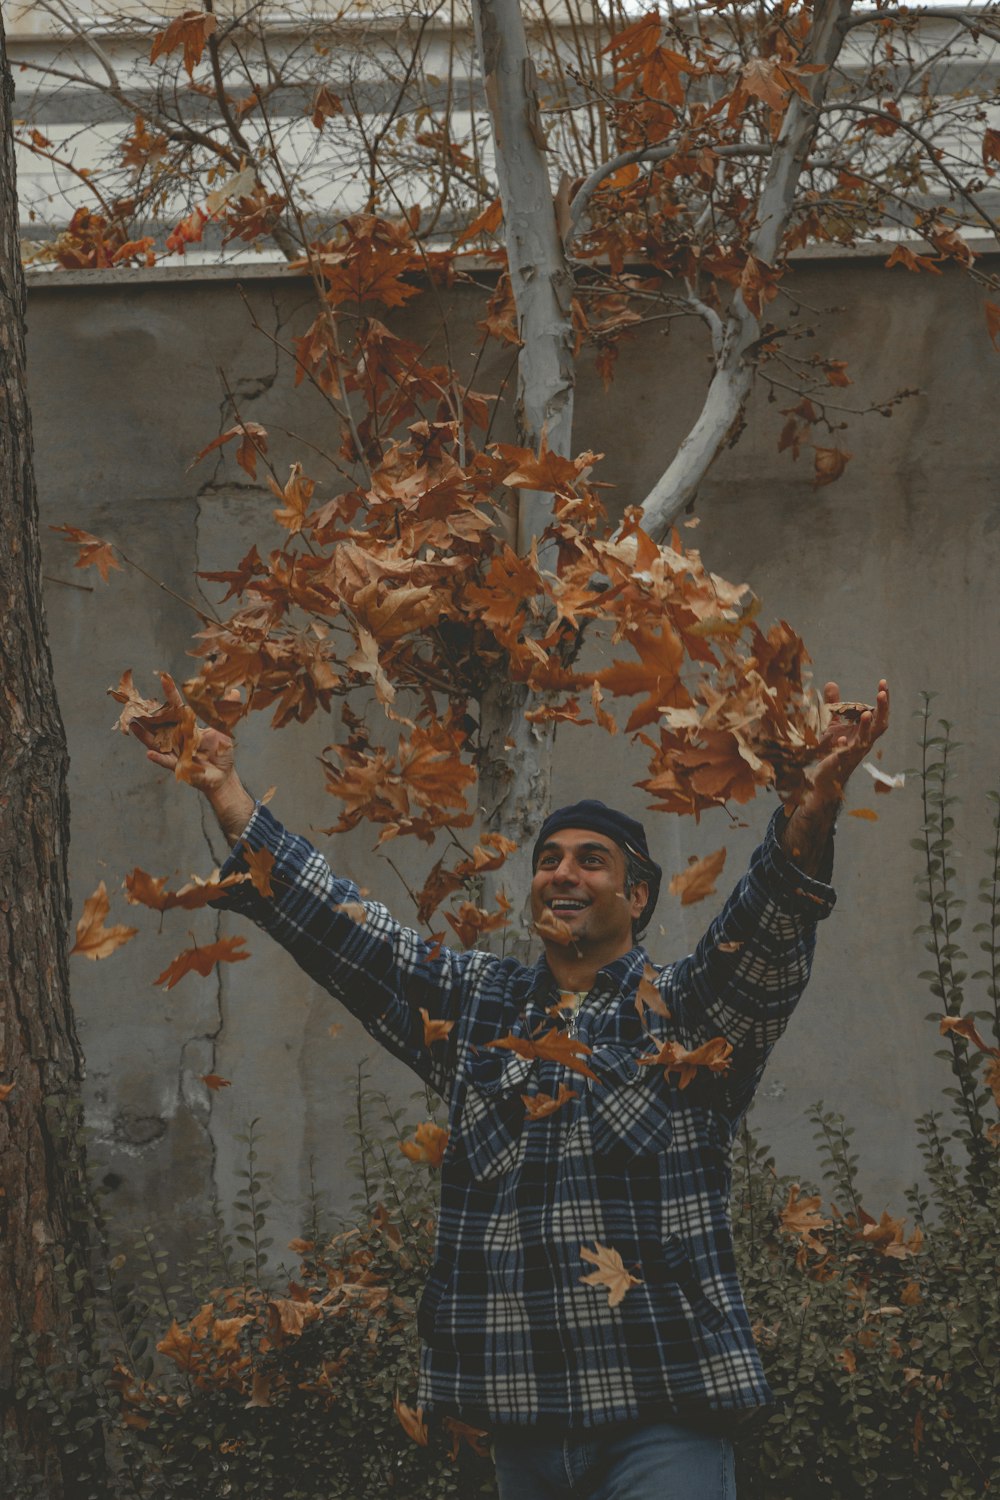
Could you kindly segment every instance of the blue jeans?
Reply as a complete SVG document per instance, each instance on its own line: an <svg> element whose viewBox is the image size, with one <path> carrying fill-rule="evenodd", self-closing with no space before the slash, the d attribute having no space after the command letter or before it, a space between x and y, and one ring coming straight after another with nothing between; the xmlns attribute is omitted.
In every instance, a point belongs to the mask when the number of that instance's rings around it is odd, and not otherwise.
<svg viewBox="0 0 1000 1500"><path fill-rule="evenodd" d="M736 1500L734 1457L731 1441L721 1436L705 1434L665 1422L606 1428L580 1438L537 1437L528 1430L494 1432L494 1451L500 1500Z"/></svg>

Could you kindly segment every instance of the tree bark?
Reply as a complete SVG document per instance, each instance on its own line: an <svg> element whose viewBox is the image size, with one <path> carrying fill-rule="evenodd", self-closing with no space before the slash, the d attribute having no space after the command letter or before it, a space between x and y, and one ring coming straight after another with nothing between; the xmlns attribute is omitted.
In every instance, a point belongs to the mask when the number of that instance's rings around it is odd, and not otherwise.
<svg viewBox="0 0 1000 1500"><path fill-rule="evenodd" d="M472 0L475 33L492 126L510 276L522 345L518 362L516 416L519 443L537 450L544 436L550 450L568 457L572 442L574 380L572 322L573 285L558 230L539 111L534 68L528 53L519 0ZM517 535L518 550L523 556L548 523L552 496L521 491Z"/></svg>
<svg viewBox="0 0 1000 1500"><path fill-rule="evenodd" d="M13 1086L0 1106L0 1492L11 1497L28 1492L28 1475L40 1478L47 1500L82 1500L105 1493L102 1440L87 1390L93 1306L87 1295L87 1198L78 1128L78 1097L83 1063L69 1002L66 939L69 925L67 751L45 630L30 418L25 389L25 285L20 261L11 114L13 90L0 23L0 576L0 1082Z"/></svg>

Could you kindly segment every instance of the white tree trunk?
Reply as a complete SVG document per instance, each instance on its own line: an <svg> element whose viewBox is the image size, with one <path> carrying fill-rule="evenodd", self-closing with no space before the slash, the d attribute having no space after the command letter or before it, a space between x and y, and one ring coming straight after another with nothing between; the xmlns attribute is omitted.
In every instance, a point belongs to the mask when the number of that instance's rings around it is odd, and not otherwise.
<svg viewBox="0 0 1000 1500"><path fill-rule="evenodd" d="M529 57L519 0L473 0L472 9L486 96L491 117L510 274L522 345L518 364L516 414L519 442L536 450L544 436L551 450L567 456L571 453L574 380L572 345L572 281L558 230L538 106L534 68ZM518 552L524 554L549 521L551 496L521 491L517 535Z"/></svg>
<svg viewBox="0 0 1000 1500"><path fill-rule="evenodd" d="M643 502L644 529L658 541L694 498L708 468L738 430L750 392L756 364L753 348L760 336L760 325L737 290L724 326L714 373L701 413L673 459ZM753 257L771 266L778 254L790 216L801 169L813 141L832 69L843 44L852 0L818 0L804 62L821 64L823 71L808 77L809 104L793 92L771 159L757 213L757 228L748 247Z"/></svg>

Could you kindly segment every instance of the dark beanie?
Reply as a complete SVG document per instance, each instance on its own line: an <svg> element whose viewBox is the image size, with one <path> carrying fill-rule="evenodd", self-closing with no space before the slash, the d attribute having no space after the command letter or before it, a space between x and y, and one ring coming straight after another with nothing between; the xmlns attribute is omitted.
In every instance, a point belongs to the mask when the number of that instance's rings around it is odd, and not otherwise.
<svg viewBox="0 0 1000 1500"><path fill-rule="evenodd" d="M553 811L544 821L534 844L532 854L532 870L536 867L540 849L555 832L568 828L578 828L598 832L610 838L637 862L649 887L649 896L643 911L636 920L636 931L642 931L650 920L658 898L663 870L651 857L644 827L640 822L596 799L585 799Z"/></svg>

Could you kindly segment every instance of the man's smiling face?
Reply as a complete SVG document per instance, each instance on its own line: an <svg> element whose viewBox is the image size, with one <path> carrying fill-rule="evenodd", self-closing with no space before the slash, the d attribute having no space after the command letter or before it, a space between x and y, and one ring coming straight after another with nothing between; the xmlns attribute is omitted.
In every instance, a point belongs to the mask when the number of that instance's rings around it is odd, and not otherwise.
<svg viewBox="0 0 1000 1500"><path fill-rule="evenodd" d="M611 839L593 830L568 828L556 831L539 850L531 887L532 916L537 922L545 910L568 925L576 950L592 954L602 966L632 949L632 920L642 912L648 897L648 885L641 881L625 894L626 862L623 850Z"/></svg>

